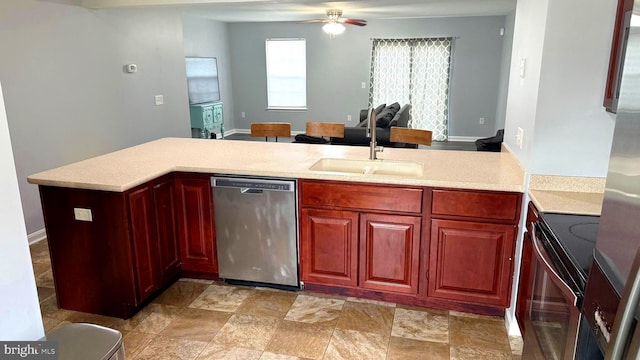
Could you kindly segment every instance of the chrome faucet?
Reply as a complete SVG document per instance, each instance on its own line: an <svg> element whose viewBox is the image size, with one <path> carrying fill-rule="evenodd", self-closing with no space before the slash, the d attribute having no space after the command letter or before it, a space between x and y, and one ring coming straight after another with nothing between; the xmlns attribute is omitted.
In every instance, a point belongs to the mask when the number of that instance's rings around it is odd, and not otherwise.
<svg viewBox="0 0 640 360"><path fill-rule="evenodd" d="M374 109L369 109L368 114L368 118L366 132L366 136L370 138L370 160L377 160L377 152L383 152L384 148L381 146L377 146L376 127L376 115Z"/></svg>

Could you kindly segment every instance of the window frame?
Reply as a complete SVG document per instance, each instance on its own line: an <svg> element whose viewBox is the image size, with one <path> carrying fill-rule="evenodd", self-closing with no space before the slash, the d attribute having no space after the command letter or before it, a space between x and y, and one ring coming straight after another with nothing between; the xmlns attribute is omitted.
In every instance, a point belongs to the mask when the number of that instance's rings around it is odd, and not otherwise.
<svg viewBox="0 0 640 360"><path fill-rule="evenodd" d="M266 111L305 111L308 109L307 88L307 69L306 38L270 38L265 40L266 90ZM271 93L273 90L271 86L273 81L269 66L270 60L269 43L272 42L282 42L281 41L302 43L304 51L302 52L304 64L300 67L304 69L304 83L303 87L304 93L304 104L297 105L295 104L284 104L272 105L271 102L275 96Z"/></svg>

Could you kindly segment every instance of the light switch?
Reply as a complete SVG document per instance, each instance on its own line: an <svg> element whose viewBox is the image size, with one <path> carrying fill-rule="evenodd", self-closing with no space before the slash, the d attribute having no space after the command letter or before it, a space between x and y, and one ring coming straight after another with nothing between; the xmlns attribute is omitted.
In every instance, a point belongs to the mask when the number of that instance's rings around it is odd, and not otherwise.
<svg viewBox="0 0 640 360"><path fill-rule="evenodd" d="M156 106L161 105L163 105L164 102L163 95L156 95L155 98L155 104Z"/></svg>
<svg viewBox="0 0 640 360"><path fill-rule="evenodd" d="M74 214L75 220L81 221L92 222L92 213L91 209L81 208L74 208Z"/></svg>
<svg viewBox="0 0 640 360"><path fill-rule="evenodd" d="M524 129L520 127L517 128L516 139L516 144L521 150L523 146Z"/></svg>

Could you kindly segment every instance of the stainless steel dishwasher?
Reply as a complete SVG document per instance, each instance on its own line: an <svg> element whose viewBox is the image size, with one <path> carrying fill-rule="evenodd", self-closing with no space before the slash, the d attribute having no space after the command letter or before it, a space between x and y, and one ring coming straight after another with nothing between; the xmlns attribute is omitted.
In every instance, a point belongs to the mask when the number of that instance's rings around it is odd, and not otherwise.
<svg viewBox="0 0 640 360"><path fill-rule="evenodd" d="M217 251L219 266L219 276L229 282L249 282L284 288L299 288L299 272L297 238L297 208L296 181L291 179L226 176L215 176L211 178L213 190Z"/></svg>

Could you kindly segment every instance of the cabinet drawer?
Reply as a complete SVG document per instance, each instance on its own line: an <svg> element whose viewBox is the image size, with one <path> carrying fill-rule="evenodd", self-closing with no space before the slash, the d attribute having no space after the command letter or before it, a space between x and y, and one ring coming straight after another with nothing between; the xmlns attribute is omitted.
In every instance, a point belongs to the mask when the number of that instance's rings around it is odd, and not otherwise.
<svg viewBox="0 0 640 360"><path fill-rule="evenodd" d="M301 202L303 206L316 206L359 209L391 211L417 213L421 213L422 209L422 196L423 190L418 188L406 188L357 184L334 183L330 182L303 181L300 186L301 198Z"/></svg>
<svg viewBox="0 0 640 360"><path fill-rule="evenodd" d="M516 221L518 218L521 194L515 193L480 192L474 191L451 190L433 190L432 211L432 215L446 215L503 220L511 220Z"/></svg>

